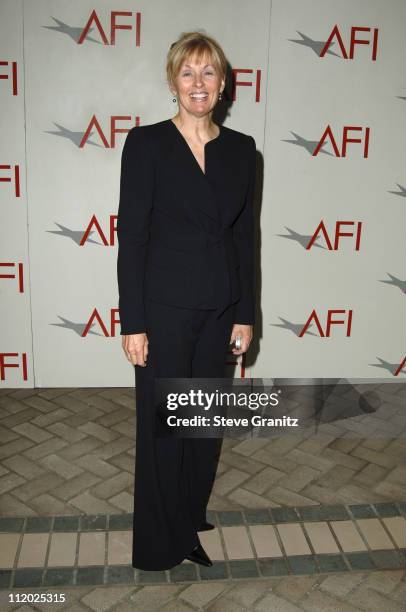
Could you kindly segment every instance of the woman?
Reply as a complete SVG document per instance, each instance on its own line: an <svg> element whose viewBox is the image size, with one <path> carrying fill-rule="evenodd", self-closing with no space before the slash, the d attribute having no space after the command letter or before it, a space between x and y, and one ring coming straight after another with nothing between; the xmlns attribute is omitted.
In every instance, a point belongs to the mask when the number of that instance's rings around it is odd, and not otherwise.
<svg viewBox="0 0 406 612"><path fill-rule="evenodd" d="M253 137L212 122L212 112L225 86L227 62L222 49L214 39L198 32L184 33L170 48L167 58L168 84L179 105L178 113L173 118L129 130L122 153L117 233L119 245L117 265L122 345L127 359L135 366L136 386L136 461L134 503L132 566L144 570L166 570L187 559L205 565L213 565L200 543L198 532L214 528L206 520L206 509L215 475L218 440L210 438L180 439L154 437L153 378L223 377L228 345L240 337L240 348L232 348L235 355L245 353L251 341L254 318L253 210L256 146Z"/></svg>

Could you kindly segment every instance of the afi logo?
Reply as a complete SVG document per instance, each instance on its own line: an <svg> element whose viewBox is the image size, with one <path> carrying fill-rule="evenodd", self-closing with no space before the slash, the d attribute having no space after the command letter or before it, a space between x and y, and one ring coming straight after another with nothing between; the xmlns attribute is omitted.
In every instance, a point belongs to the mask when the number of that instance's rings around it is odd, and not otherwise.
<svg viewBox="0 0 406 612"><path fill-rule="evenodd" d="M347 52L343 38L337 25L335 25L328 38L320 54L320 57L324 57L329 47L334 40L337 40L343 58L348 59L354 59L354 53L355 45L371 45L371 57L372 61L376 61L377 53L378 32L378 28L360 27L351 27L349 39L349 51ZM361 32L373 33L367 38L357 38L357 33Z"/></svg>
<svg viewBox="0 0 406 612"><path fill-rule="evenodd" d="M0 380L3 381L6 379L6 370L9 368L17 368L21 370L22 376L22 380L26 381L28 379L27 372L27 355L25 352L21 353L9 353L5 352L0 354ZM11 358L17 358L17 362L8 362L7 360Z"/></svg>
<svg viewBox="0 0 406 612"><path fill-rule="evenodd" d="M261 72L263 72L259 69L255 71L251 69L233 68L232 71L232 102L236 101L236 91L237 87L255 87L255 102L259 102L260 100ZM237 80L237 75L243 73L252 75L255 74L255 83L254 80L245 81L241 80L242 81Z"/></svg>
<svg viewBox="0 0 406 612"><path fill-rule="evenodd" d="M9 183L14 182L14 192L16 197L21 197L20 184L20 169L19 165L15 165L15 166L0 164L0 171L4 170L13 171L13 177L7 176L0 176L0 182L4 182Z"/></svg>
<svg viewBox="0 0 406 612"><path fill-rule="evenodd" d="M368 158L369 141L370 127L363 128L360 126L344 126L341 141L342 141L341 152L340 151L329 124L325 130L312 155L316 156L326 141L330 139L336 157L346 157L347 147L347 143L360 143L364 142L363 154L364 158ZM363 136L363 140L360 138L349 138L348 134L350 130L359 131L363 131L365 128L365 135Z"/></svg>
<svg viewBox="0 0 406 612"><path fill-rule="evenodd" d="M11 64L11 75L9 74L10 70L6 73L0 73L0 79L7 80L11 82L12 92L13 96L18 95L17 84L17 62L15 61L11 62L5 61L0 60L0 66L5 66L9 67Z"/></svg>
<svg viewBox="0 0 406 612"><path fill-rule="evenodd" d="M327 311L326 326L324 331L321 323L315 309L314 309L305 324L298 337L303 337L313 320L314 321L321 337L331 337L331 329L332 325L346 325L346 336L350 337L351 333L352 317L353 311L351 310L335 309L330 309ZM347 315L346 318L340 319L336 319L332 318L337 314Z"/></svg>
<svg viewBox="0 0 406 612"><path fill-rule="evenodd" d="M135 46L140 47L141 12L123 11L111 11L110 16L110 21L104 29L96 11L94 8L77 42L79 44L83 44L84 41L89 32L93 30L93 24L99 32L102 41L104 45L109 45L114 46L116 41L116 30L134 30L135 34L133 38L135 42ZM117 24L117 17L125 17L129 18L129 23L123 24Z"/></svg>
<svg viewBox="0 0 406 612"><path fill-rule="evenodd" d="M402 361L399 366L394 373L394 376L398 376L401 371L406 365L406 355Z"/></svg>
<svg viewBox="0 0 406 612"><path fill-rule="evenodd" d="M106 137L100 124L95 115L93 115L78 147L83 148L88 139L91 135L92 129L96 129L100 137L101 141L106 148L114 148L116 143L115 135L118 133L128 133L132 126L128 128L116 128L116 121L131 121L132 117L130 115L126 116L111 116L110 119L109 133ZM139 126L139 118L138 115L135 119L135 126Z"/></svg>
<svg viewBox="0 0 406 612"><path fill-rule="evenodd" d="M323 220L321 220L305 249L309 251L319 236L322 235L327 245L327 249L337 251L339 248L340 237L355 237L355 251L359 251L360 249L362 222L348 221L336 221L333 244L331 241ZM341 230L341 226L350 226L354 227L355 231L345 232Z"/></svg>
<svg viewBox="0 0 406 612"><path fill-rule="evenodd" d="M17 264L13 262L0 262L0 279L18 279L18 289L19 293L23 293L24 291L23 263L19 263ZM6 274L1 273L1 269L8 267L14 268L17 267L16 273L12 273Z"/></svg>
<svg viewBox="0 0 406 612"><path fill-rule="evenodd" d="M105 235L97 218L96 214L94 214L85 230L80 242L79 245L83 246L87 240L90 234L95 230L99 236L104 246L114 246L115 242L116 225L117 215L109 215L109 225L108 236Z"/></svg>
<svg viewBox="0 0 406 612"><path fill-rule="evenodd" d="M86 337L91 327L92 327L96 321L105 337L115 337L116 326L120 324L119 315L119 308L114 308L110 309L109 322L105 324L101 316L95 307L88 320L82 333L82 337Z"/></svg>

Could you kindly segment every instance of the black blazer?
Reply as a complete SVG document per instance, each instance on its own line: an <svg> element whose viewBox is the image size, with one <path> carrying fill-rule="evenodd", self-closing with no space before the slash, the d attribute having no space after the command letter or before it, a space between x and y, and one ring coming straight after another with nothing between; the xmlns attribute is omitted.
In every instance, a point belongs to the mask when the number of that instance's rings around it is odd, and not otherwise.
<svg viewBox="0 0 406 612"><path fill-rule="evenodd" d="M146 332L144 305L145 297L169 305L200 309L223 309L236 302L235 323L254 324L254 243L253 204L256 158L256 144L253 137L221 125L219 136L205 144L205 174L201 169L185 138L170 118L154 124L132 128L128 133L122 150L119 206L117 224L118 249L117 266L121 335Z"/></svg>

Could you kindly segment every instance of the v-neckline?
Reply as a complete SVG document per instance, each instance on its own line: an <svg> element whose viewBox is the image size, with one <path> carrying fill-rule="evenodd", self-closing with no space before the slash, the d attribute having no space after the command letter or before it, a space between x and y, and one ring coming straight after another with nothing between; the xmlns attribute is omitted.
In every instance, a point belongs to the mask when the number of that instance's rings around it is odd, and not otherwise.
<svg viewBox="0 0 406 612"><path fill-rule="evenodd" d="M189 151L202 175L205 177L207 176L206 153L206 146L211 143L219 140L222 135L223 130L222 125L216 124L219 128L219 134L214 138L206 142L203 147L204 166L205 170L203 171L189 144L184 136L180 130L171 118L167 120L173 125L173 126L176 131L177 132Z"/></svg>

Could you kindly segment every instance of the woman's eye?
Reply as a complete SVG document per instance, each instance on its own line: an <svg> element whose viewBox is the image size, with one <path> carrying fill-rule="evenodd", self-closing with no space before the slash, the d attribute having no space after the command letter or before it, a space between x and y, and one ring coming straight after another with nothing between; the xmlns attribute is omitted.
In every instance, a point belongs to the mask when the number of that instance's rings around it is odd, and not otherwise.
<svg viewBox="0 0 406 612"><path fill-rule="evenodd" d="M192 73L189 71L187 72L182 73L182 76L188 76ZM212 71L206 71L205 74L208 75L214 75L214 72Z"/></svg>

